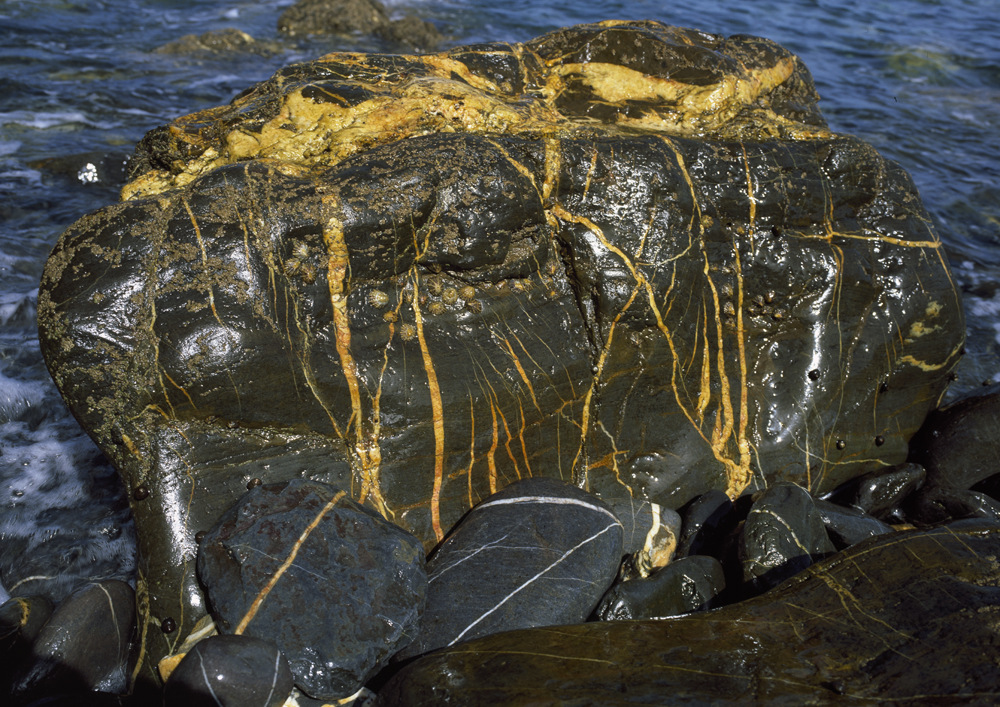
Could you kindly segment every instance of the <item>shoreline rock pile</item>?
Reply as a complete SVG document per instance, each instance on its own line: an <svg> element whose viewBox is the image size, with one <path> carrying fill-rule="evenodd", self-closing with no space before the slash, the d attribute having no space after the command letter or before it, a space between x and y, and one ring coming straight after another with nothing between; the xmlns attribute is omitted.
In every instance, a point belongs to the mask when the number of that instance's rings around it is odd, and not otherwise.
<svg viewBox="0 0 1000 707"><path fill-rule="evenodd" d="M47 264L39 295L40 342L52 375L74 414L120 471L131 499L140 541L136 695L170 674L178 705L201 689L189 661L221 661L220 674L260 675L260 704L282 704L291 672L298 702L346 698L361 685L385 704L411 704L481 686L501 703L562 679L569 695L593 679L619 690L600 665L625 663L628 684L651 695L668 683L703 698L709 688L679 679L686 663L643 674L675 634L701 630L699 660L759 695L863 694L859 674L877 675L878 689L905 696L940 679L933 665L890 680L895 658L865 652L878 643L917 662L940 653L895 640L931 641L891 605L921 573L942 611L925 620L935 637L963 611L993 612L996 592L973 592L961 611L946 600L948 582L996 588L996 528L987 525L897 532L899 524L992 516L987 469L945 480L934 468L907 466L911 439L935 407L962 352L963 314L943 250L907 174L862 142L827 130L807 68L778 44L750 36L725 37L650 22L608 22L562 29L525 43L476 45L425 56L334 54L284 69L232 101L149 132L137 149L120 202L86 216L64 233ZM767 623L800 600L817 627L765 651L753 633L734 636L743 621ZM859 626L857 662L846 660L827 628L849 622ZM520 652L510 689L491 686L489 671ZM954 638L979 646L994 634L987 620ZM953 672L985 668L974 650L944 664ZM990 402L972 405L969 419L992 420ZM198 648L216 630L236 639ZM273 640L284 655L240 640ZM796 679L760 678L787 669Z"/></svg>

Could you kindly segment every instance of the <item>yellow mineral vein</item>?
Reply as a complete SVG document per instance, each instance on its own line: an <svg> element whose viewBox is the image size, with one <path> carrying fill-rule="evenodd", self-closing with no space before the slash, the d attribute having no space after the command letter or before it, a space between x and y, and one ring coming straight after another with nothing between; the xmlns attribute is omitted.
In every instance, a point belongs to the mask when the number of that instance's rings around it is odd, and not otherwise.
<svg viewBox="0 0 1000 707"><path fill-rule="evenodd" d="M411 277L413 284L413 296L412 307L414 315L417 337L427 378L432 412L432 420L435 444L433 486L430 500L432 527L438 541L442 540L444 536L440 520L440 496L442 488L445 451L443 406L439 384L433 361L427 346L420 303L419 269L415 264L411 269ZM429 238L429 229L426 237Z"/></svg>
<svg viewBox="0 0 1000 707"><path fill-rule="evenodd" d="M342 223L335 214L335 203L331 197L324 197L323 202L327 216L323 228L323 237L328 263L328 287L332 308L336 348L351 400L352 413L345 428L349 436L352 424L354 428L353 447L358 466L356 470L362 482L359 500L364 501L370 494L376 507L382 515L388 517L388 510L381 492L379 477L381 458L377 428L369 432L364 424L365 418L362 407L357 365L351 351L351 332L348 308L349 260Z"/></svg>
<svg viewBox="0 0 1000 707"><path fill-rule="evenodd" d="M302 546L308 537L324 518L347 493L340 490L319 512L301 534L294 544L285 561L281 564L255 598L247 611L233 632L236 635L242 635L248 625L257 614L263 602L281 577L293 563Z"/></svg>
<svg viewBox="0 0 1000 707"><path fill-rule="evenodd" d="M518 357L508 339L495 331L491 330L493 337L501 343L509 355L522 380L527 388L533 403L538 412L542 413L536 397L534 389L530 380Z"/></svg>

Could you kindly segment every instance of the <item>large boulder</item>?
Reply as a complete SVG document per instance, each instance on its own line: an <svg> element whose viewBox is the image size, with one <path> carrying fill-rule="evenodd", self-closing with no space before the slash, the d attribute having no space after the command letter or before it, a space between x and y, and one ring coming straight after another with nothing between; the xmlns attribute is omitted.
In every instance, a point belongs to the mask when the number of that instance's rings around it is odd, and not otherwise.
<svg viewBox="0 0 1000 707"><path fill-rule="evenodd" d="M139 527L144 607L159 625L169 616L180 631L147 630L144 659L154 662L178 646L206 609L194 572L195 540L257 479L268 484L302 476L336 485L433 546L474 503L521 477L552 475L608 498L630 497L673 509L714 488L734 496L786 479L819 494L863 473L905 461L908 440L937 401L960 354L965 326L945 254L908 175L860 140L827 130L808 71L796 57L770 41L746 36L723 37L651 22L608 22L560 30L523 44L477 45L426 56L336 54L285 69L221 107L186 116L148 134L137 149L122 201L84 217L62 236L46 267L39 296L40 335L48 366L73 412L122 473Z"/></svg>

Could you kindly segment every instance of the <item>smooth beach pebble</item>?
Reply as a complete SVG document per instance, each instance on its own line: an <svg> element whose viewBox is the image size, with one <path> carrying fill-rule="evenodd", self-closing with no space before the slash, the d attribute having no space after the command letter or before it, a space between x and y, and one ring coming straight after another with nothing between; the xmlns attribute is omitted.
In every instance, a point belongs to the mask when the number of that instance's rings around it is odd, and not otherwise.
<svg viewBox="0 0 1000 707"><path fill-rule="evenodd" d="M244 635L216 635L203 640L196 644L172 673L164 688L164 707L278 707L284 703L293 690L293 678L287 661L276 645L264 640Z"/></svg>
<svg viewBox="0 0 1000 707"><path fill-rule="evenodd" d="M796 574L816 561L834 553L836 549L828 535L821 516L810 493L796 484L780 482L766 489L753 503L744 525L740 541L740 554L743 566L743 579L755 591L765 591Z"/></svg>
<svg viewBox="0 0 1000 707"><path fill-rule="evenodd" d="M583 622L588 617L616 575L621 560L623 544L621 522L600 499L572 485L551 479L534 478L520 481L491 496L470 511L428 560L428 599L418 639L400 655L406 657L504 630Z"/></svg>
<svg viewBox="0 0 1000 707"><path fill-rule="evenodd" d="M129 585L116 579L85 584L58 606L32 642L33 659L18 670L12 682L13 695L45 695L68 691L76 692L97 691L119 694L126 692L129 687L127 664L135 636L135 593Z"/></svg>
<svg viewBox="0 0 1000 707"><path fill-rule="evenodd" d="M603 620L659 619L681 615L710 608L725 588L725 575L722 565L716 558L708 556L690 556L678 560L652 573L646 578L639 578L621 582L613 586L602 599L594 615Z"/></svg>

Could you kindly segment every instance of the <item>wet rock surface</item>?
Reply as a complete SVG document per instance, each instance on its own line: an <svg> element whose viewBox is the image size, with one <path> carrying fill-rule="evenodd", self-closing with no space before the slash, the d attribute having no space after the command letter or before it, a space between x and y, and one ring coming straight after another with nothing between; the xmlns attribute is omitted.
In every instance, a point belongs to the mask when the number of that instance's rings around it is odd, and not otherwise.
<svg viewBox="0 0 1000 707"><path fill-rule="evenodd" d="M754 591L764 591L798 573L814 562L834 553L836 549L827 533L821 513L806 490L792 483L779 483L766 490L753 503L742 528L740 550L744 582Z"/></svg>
<svg viewBox="0 0 1000 707"><path fill-rule="evenodd" d="M205 587L218 629L275 642L289 662L296 686L314 698L337 699L352 695L394 654L411 642L416 635L427 592L423 548L417 539L351 500L345 492L318 482L296 481L255 487L204 536L198 552L198 575Z"/></svg>
<svg viewBox="0 0 1000 707"><path fill-rule="evenodd" d="M24 702L58 693L84 693L88 691L123 694L131 689L130 660L136 637L136 599L134 589L117 579L85 584L58 605L30 642L30 647L14 671L9 690L16 700Z"/></svg>
<svg viewBox="0 0 1000 707"><path fill-rule="evenodd" d="M651 573L648 577L632 579L616 584L602 598L595 612L595 617L604 620L659 619L710 609L726 587L724 568L716 558L707 556L687 556Z"/></svg>
<svg viewBox="0 0 1000 707"><path fill-rule="evenodd" d="M164 688L164 707L280 707L292 693L293 679L286 659L273 643L249 636L217 635L198 642L173 671Z"/></svg>
<svg viewBox="0 0 1000 707"><path fill-rule="evenodd" d="M978 521L961 521L945 527L874 537L811 567L771 592L735 605L666 621L598 622L576 626L503 633L430 654L405 667L379 692L378 705L415 705L480 703L496 705L522 705L541 694L556 695L565 704L662 704L665 695L678 702L722 704L771 703L778 700L817 705L847 700L853 704L920 703L928 698L988 704L1000 697L994 653L1000 613L1000 525Z"/></svg>
<svg viewBox="0 0 1000 707"><path fill-rule="evenodd" d="M53 377L74 413L121 472L137 522L147 619L178 621L175 633L147 632L147 671L182 641L206 610L192 564L198 532L210 528L257 478L266 484L307 477L336 485L432 546L477 502L522 476L552 476L609 497L622 492L673 509L712 489L735 496L787 479L821 494L862 473L905 461L908 439L938 398L962 347L963 319L940 244L907 174L859 140L826 129L808 72L797 58L765 39L719 36L649 23L610 22L561 30L523 44L489 44L427 56L335 55L284 69L224 106L184 117L147 135L137 150L121 202L84 217L61 237L43 274L38 307L42 348Z"/></svg>
<svg viewBox="0 0 1000 707"><path fill-rule="evenodd" d="M578 623L585 621L615 577L623 554L621 521L599 499L571 485L549 479L530 479L513 484L474 507L429 558L427 603L417 640L401 653L401 657L410 657L461 641L517 628Z"/></svg>

